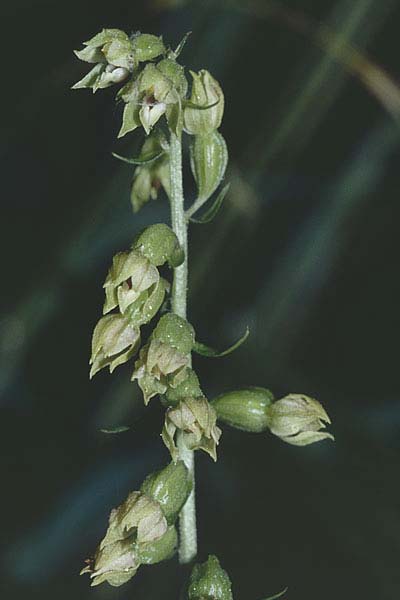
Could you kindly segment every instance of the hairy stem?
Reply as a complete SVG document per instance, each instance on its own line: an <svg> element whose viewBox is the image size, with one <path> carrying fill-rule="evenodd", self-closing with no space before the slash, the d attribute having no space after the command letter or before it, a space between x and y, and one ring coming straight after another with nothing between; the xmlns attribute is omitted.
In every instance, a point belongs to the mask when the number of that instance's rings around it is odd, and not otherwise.
<svg viewBox="0 0 400 600"><path fill-rule="evenodd" d="M182 167L182 149L181 138L171 132L170 145L170 167L171 189L170 195L172 228L176 234L185 254L185 259L182 265L175 269L172 291L172 311L186 319L187 307L188 263L187 222L185 215L184 204ZM197 555L197 539L195 493L195 475L194 452L186 447L183 438L179 433L177 442L180 458L185 464L189 470L193 485L192 491L180 515L180 532L179 555L180 562L184 564L189 562Z"/></svg>

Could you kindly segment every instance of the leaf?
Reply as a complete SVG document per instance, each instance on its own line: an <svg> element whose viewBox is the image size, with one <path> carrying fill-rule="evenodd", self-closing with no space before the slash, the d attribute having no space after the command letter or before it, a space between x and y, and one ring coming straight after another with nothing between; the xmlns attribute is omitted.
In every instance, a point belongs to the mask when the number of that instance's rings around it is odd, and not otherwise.
<svg viewBox="0 0 400 600"><path fill-rule="evenodd" d="M221 352L210 347L204 344L199 342L195 342L193 350L198 354L204 356L213 358L217 358L225 356L231 353L237 349L245 342L249 335L249 328L246 328L244 335L236 342L231 346L225 350Z"/></svg>
<svg viewBox="0 0 400 600"><path fill-rule="evenodd" d="M279 598L285 594L287 592L288 588L287 586L286 588L277 594L264 599L262 600L275 600Z"/></svg>
<svg viewBox="0 0 400 600"><path fill-rule="evenodd" d="M199 224L205 224L211 222L215 217L219 211L225 198L225 197L229 190L231 184L227 184L220 192L215 199L211 206L204 212L202 216L196 219L192 217L190 219L191 222Z"/></svg>
<svg viewBox="0 0 400 600"><path fill-rule="evenodd" d="M123 426L118 426L110 428L104 428L100 429L101 432L107 434L116 434L124 432L130 430L130 427L125 425L121 425Z"/></svg>
<svg viewBox="0 0 400 600"><path fill-rule="evenodd" d="M161 157L165 153L162 149L152 153L146 155L137 157L130 158L122 156L116 153L112 152L112 155L119 160L126 163L136 165L140 165L149 164L155 161Z"/></svg>

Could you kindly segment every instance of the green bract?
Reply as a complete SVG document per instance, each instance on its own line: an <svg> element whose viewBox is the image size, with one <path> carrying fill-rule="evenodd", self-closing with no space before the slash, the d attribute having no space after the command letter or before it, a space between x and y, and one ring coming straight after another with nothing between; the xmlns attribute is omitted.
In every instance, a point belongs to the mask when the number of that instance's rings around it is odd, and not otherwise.
<svg viewBox="0 0 400 600"><path fill-rule="evenodd" d="M170 408L166 411L164 427L162 431L162 438L170 453L173 460L176 461L179 455L175 440L176 432L180 431L186 446L190 449L195 450L200 449L206 452L216 461L216 450L221 434L221 430L216 426L217 417L215 411L204 396L194 398L188 398L179 402L176 406Z"/></svg>
<svg viewBox="0 0 400 600"><path fill-rule="evenodd" d="M220 127L222 121L224 110L224 94L219 84L207 70L201 70L198 74L190 70L193 80L192 91L190 101L184 110L184 128L186 132L193 135L210 133Z"/></svg>
<svg viewBox="0 0 400 600"><path fill-rule="evenodd" d="M92 352L90 362L91 366L90 375L91 378L100 370L109 365L110 373L119 365L124 363L130 359L137 351L140 340L140 331L138 327L133 326L127 318L122 315L108 315L100 319L94 330L92 340Z"/></svg>
<svg viewBox="0 0 400 600"><path fill-rule="evenodd" d="M292 445L303 446L326 439L334 439L332 435L321 430L331 423L330 419L323 407L317 400L301 394L289 394L289 395L271 404L268 410L268 425L271 433L279 437L284 441Z"/></svg>
<svg viewBox="0 0 400 600"><path fill-rule="evenodd" d="M216 556L209 556L207 561L202 564L198 564L194 566L190 579L188 590L188 600L233 600L231 589L231 583L228 574L222 568Z"/></svg>
<svg viewBox="0 0 400 600"><path fill-rule="evenodd" d="M268 429L269 419L268 408L273 400L273 394L268 390L263 388L254 387L221 394L211 402L211 403L217 414L218 419L229 425L242 430L252 432L261 432Z"/></svg>

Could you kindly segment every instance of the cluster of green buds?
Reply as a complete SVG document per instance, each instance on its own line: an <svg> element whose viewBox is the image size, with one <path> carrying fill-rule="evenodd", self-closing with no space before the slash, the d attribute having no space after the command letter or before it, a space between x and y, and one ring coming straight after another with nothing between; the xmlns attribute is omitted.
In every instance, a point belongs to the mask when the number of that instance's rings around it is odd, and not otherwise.
<svg viewBox="0 0 400 600"><path fill-rule="evenodd" d="M267 430L289 444L299 446L305 446L326 439L334 439L332 435L324 430L327 424L331 422L323 406L316 400L302 394L290 394L281 399L275 401L272 393L268 389L254 387L226 393L219 396L212 401L212 405L216 412L219 420L235 428L251 432L263 432Z"/></svg>
<svg viewBox="0 0 400 600"><path fill-rule="evenodd" d="M188 472L182 461L176 464L172 463L160 471L149 475L143 483L140 490L131 492L123 503L111 511L108 528L93 558L87 560L80 574L89 573L93 587L106 581L113 586L120 586L132 578L136 573L140 565L157 563L172 557L176 549L177 541L176 520L191 491L192 486Z"/></svg>
<svg viewBox="0 0 400 600"><path fill-rule="evenodd" d="M140 327L151 321L162 305L169 283L161 277L158 268L167 262L171 268L177 266L183 261L184 255L176 236L166 224L156 224L149 227L137 236L130 250L116 254L104 284L105 294L105 301L103 309L103 316L96 325L92 338L91 377L107 365L111 372L119 365L128 361L137 351L140 345ZM117 313L108 314L115 309L119 309Z"/></svg>

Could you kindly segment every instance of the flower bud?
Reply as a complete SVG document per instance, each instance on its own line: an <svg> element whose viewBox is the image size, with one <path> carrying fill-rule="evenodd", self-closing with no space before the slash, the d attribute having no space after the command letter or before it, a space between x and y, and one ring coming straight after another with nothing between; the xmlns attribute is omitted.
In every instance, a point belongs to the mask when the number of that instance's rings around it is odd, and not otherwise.
<svg viewBox="0 0 400 600"><path fill-rule="evenodd" d="M109 365L110 374L119 365L128 361L136 353L140 340L140 331L138 327L134 327L127 318L122 315L117 314L102 317L94 329L92 340L92 352L90 362L91 366L90 379L100 370Z"/></svg>
<svg viewBox="0 0 400 600"><path fill-rule="evenodd" d="M176 461L178 457L178 450L175 441L175 435L178 429L182 432L185 445L192 450L201 449L207 452L216 462L216 449L221 435L221 431L216 424L217 417L215 411L204 396L194 398L188 398L179 402L178 406L169 408L166 412L164 427L161 434L164 442L171 454L172 459Z"/></svg>
<svg viewBox="0 0 400 600"><path fill-rule="evenodd" d="M214 399L211 403L217 414L218 419L231 426L245 431L254 432L261 432L268 429L269 419L268 408L273 400L273 394L267 389L255 387L224 393Z"/></svg>
<svg viewBox="0 0 400 600"><path fill-rule="evenodd" d="M183 263L184 258L184 254L176 235L171 228L162 223L149 226L138 235L133 244L133 249L138 250L149 260L152 265L160 266L167 262L173 269Z"/></svg>
<svg viewBox="0 0 400 600"><path fill-rule="evenodd" d="M159 503L165 517L166 517L168 524L173 524L176 520L190 493L192 485L188 471L182 460L175 463L171 463L165 468L148 476L143 483L141 487L142 492Z"/></svg>
<svg viewBox="0 0 400 600"><path fill-rule="evenodd" d="M221 134L217 130L207 134L195 136L190 148L191 156L191 169L197 185L198 191L199 198L209 198L217 188L221 182L224 176L228 161L228 153L225 141Z"/></svg>
<svg viewBox="0 0 400 600"><path fill-rule="evenodd" d="M191 574L188 590L188 600L233 600L231 589L231 583L228 574L222 568L216 556L209 556L205 563L195 565Z"/></svg>
<svg viewBox="0 0 400 600"><path fill-rule="evenodd" d="M138 551L138 559L140 563L149 565L158 563L162 561L167 560L173 556L176 550L178 543L178 535L175 526L171 525L163 536L157 540L139 545L137 549Z"/></svg>
<svg viewBox="0 0 400 600"><path fill-rule="evenodd" d="M275 435L279 437L284 441L292 445L303 446L325 439L334 439L333 435L320 430L326 428L326 423L330 424L331 422L326 412L320 403L316 400L301 394L289 394L289 395L271 404L268 410L269 430Z"/></svg>
<svg viewBox="0 0 400 600"><path fill-rule="evenodd" d="M184 108L184 127L186 132L193 135L210 133L220 127L224 110L224 97L223 92L218 82L213 78L209 72L205 70L201 70L198 74L194 72L190 72L193 78L192 91L189 105ZM210 108L201 108L206 106L210 106Z"/></svg>

